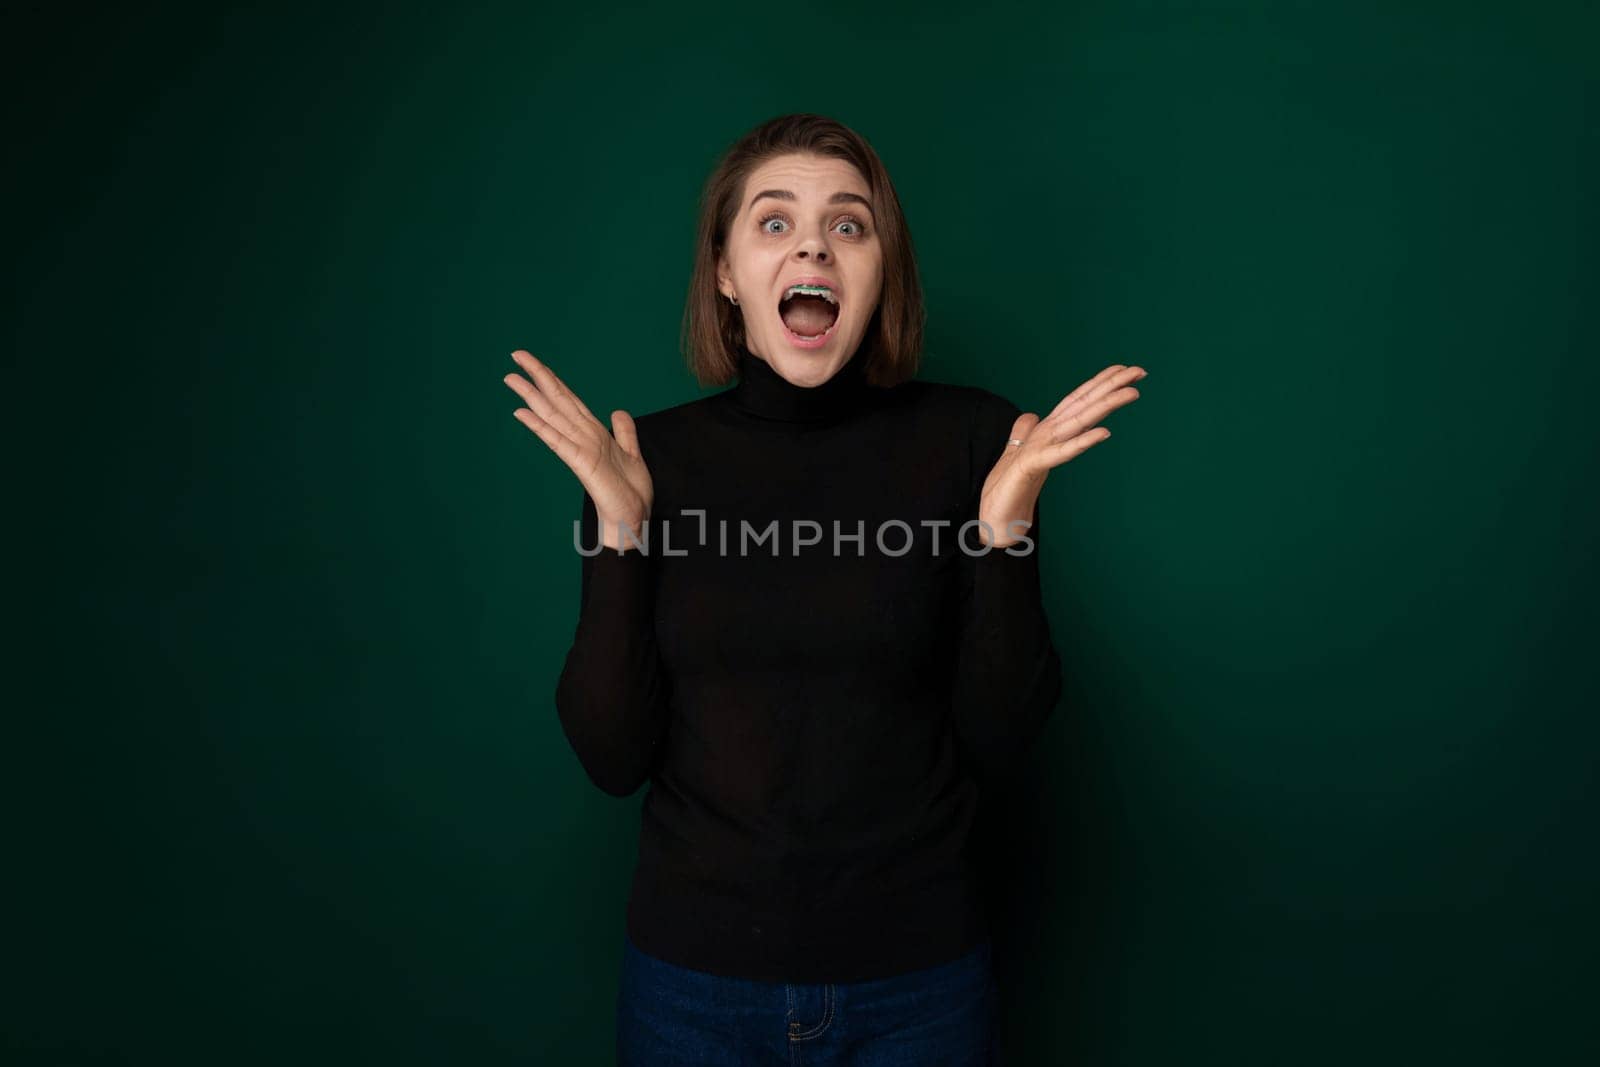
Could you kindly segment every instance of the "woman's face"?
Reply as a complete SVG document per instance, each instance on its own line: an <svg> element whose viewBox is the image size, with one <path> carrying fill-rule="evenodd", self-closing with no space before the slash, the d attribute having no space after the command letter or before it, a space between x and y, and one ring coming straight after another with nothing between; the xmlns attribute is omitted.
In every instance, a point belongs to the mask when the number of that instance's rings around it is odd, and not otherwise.
<svg viewBox="0 0 1600 1067"><path fill-rule="evenodd" d="M793 153L768 160L749 175L740 206L718 265L718 286L724 297L737 296L748 348L789 382L809 388L827 382L856 351L879 302L882 286L882 254L867 183L855 167L842 159ZM816 295L786 298L792 286L803 281L827 287L833 302ZM806 340L803 335L820 335L820 340Z"/></svg>

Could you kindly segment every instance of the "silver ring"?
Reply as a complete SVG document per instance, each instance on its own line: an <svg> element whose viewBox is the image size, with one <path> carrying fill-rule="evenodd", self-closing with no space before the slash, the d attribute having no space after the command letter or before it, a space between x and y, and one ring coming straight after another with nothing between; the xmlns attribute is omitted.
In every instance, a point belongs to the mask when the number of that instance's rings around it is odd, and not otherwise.
<svg viewBox="0 0 1600 1067"><path fill-rule="evenodd" d="M1019 446L1023 444L1023 439L1012 438L1008 440L1008 445Z"/></svg>

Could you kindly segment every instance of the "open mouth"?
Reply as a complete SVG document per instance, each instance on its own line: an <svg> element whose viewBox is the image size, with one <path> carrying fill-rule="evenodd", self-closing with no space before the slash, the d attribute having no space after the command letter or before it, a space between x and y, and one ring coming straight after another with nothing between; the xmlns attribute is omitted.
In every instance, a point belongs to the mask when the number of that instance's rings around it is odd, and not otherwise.
<svg viewBox="0 0 1600 1067"><path fill-rule="evenodd" d="M787 290L779 305L779 314L786 330L795 342L804 345L815 345L824 342L837 324L840 313L837 295L826 286L794 285Z"/></svg>

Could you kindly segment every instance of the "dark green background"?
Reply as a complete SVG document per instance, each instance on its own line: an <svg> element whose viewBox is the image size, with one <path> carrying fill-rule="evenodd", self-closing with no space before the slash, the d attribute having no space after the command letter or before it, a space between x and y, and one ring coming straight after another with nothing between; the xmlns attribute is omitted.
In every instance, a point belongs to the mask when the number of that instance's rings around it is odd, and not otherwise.
<svg viewBox="0 0 1600 1067"><path fill-rule="evenodd" d="M700 183L722 150L752 124L790 110L832 114L869 137L894 175L916 238L931 311L924 376L985 386L1036 412L1112 361L1148 367L1143 400L1108 420L1116 436L1050 477L1044 583L1068 684L1029 775L992 802L986 827L1008 1040L1023 1064L1575 1064L1596 1058L1595 472L1597 29L1594 6L1233 2L934 9L911 4L448 13L14 10L7 17L6 313L12 684L5 757L4 1058L17 1063L606 1063L640 795L618 802L591 787L561 734L551 697L577 614L576 480L512 415L510 349L538 352L597 410L650 411L700 395L675 349Z"/></svg>

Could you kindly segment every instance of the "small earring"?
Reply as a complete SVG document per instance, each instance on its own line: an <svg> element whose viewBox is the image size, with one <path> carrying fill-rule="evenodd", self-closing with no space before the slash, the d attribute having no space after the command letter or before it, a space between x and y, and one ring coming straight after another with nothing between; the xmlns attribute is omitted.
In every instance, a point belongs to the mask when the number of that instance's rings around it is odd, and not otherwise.
<svg viewBox="0 0 1600 1067"><path fill-rule="evenodd" d="M738 306L739 302L737 297L731 294L729 298L733 306Z"/></svg>

